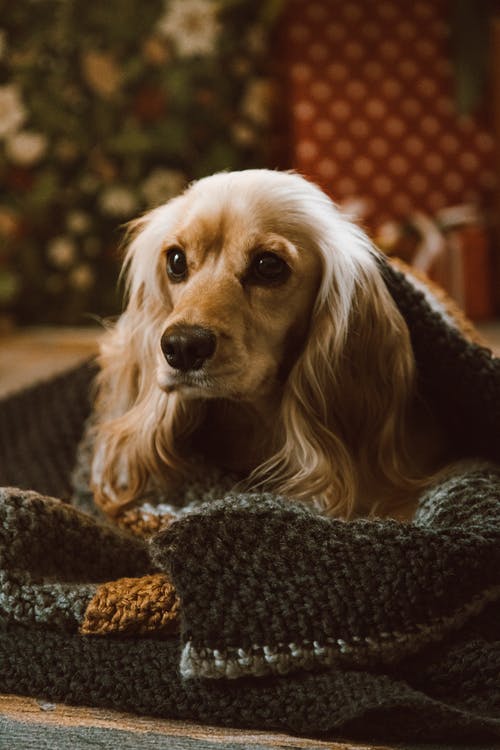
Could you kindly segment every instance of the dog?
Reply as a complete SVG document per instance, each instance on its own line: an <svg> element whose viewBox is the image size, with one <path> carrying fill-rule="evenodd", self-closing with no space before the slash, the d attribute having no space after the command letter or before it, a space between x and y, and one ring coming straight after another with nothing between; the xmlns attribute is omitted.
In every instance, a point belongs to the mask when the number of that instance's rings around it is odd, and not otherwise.
<svg viewBox="0 0 500 750"><path fill-rule="evenodd" d="M346 217L318 187L296 173L265 170L219 173L195 182L181 195L132 222L124 263L127 305L122 315L105 336L100 350L92 483L97 503L111 516L130 506L154 486L174 490L192 470L193 457L199 455L242 478L244 488L263 488L318 507L322 512L345 519L374 515L411 516L412 503L445 460L445 444L433 419L418 399L415 386L416 369L408 328L382 281L374 247L361 229Z"/></svg>

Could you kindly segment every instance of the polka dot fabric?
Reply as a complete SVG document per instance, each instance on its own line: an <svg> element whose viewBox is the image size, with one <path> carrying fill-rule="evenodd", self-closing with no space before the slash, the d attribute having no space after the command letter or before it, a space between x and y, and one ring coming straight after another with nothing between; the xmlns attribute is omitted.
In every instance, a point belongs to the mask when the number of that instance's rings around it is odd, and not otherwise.
<svg viewBox="0 0 500 750"><path fill-rule="evenodd" d="M403 0L385 0L369 3L363 0L290 0L282 31L290 97L293 167L317 181L337 202L358 197L364 199L367 224L373 228L385 221L418 209L433 214L443 207L464 202L486 203L496 187L493 138L475 116L458 116L453 97L454 86L449 18L450 6L446 0L407 2Z"/></svg>

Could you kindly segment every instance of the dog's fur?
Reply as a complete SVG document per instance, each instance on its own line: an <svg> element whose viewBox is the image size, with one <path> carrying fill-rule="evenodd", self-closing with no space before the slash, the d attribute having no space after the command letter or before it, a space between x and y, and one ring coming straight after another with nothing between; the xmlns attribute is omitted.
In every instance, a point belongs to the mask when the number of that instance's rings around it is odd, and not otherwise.
<svg viewBox="0 0 500 750"><path fill-rule="evenodd" d="M128 301L125 311L105 337L100 354L93 482L98 503L112 515L155 486L173 488L190 472L192 457L200 452L223 467L246 476L245 487L264 487L299 500L314 502L329 513L345 518L377 512L388 513L402 500L413 498L436 467L434 448L428 449L429 435L434 429L426 418L417 424L415 404L415 365L407 327L384 286L369 239L317 187L296 174L262 170L215 174L192 185L185 193L134 222L124 264ZM164 332L179 324L202 326L216 334L216 353L198 370L181 372L169 366L159 344ZM254 256L268 250L287 262L289 277L276 285L253 283L248 271ZM173 246L183 248L188 262L188 278L173 284L166 272L166 255Z"/></svg>

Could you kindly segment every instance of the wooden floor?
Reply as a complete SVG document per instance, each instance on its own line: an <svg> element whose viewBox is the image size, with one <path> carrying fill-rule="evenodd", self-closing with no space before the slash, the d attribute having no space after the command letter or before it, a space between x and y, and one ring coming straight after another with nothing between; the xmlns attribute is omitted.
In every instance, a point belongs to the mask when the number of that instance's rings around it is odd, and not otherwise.
<svg viewBox="0 0 500 750"><path fill-rule="evenodd" d="M279 748L283 750L301 748L311 750L327 748L334 750L387 750L402 746L328 741L296 737L280 733L266 733L199 725L185 722L155 719L94 708L79 708L50 703L35 699L10 696L0 696L0 749L11 750L36 748L42 750L80 750L84 748L104 748L111 750L145 750L162 748L215 750L219 748L234 750Z"/></svg>
<svg viewBox="0 0 500 750"><path fill-rule="evenodd" d="M349 742L324 741L279 734L220 728L175 721L161 720L93 708L79 708L53 704L31 698L11 696L0 696L0 750L83 750L89 748L108 750L143 750L169 748L176 750L215 750L221 748L236 750L275 748L298 748L342 750L387 750L397 748L404 750L434 750L432 745L392 745ZM71 366L96 352L100 333L98 329L79 330L69 329L45 329L41 328L6 334L0 337L0 396L13 392L35 381L46 378ZM500 323L492 323L481 327L484 335L490 346L500 355ZM438 750L448 750L453 747L441 745ZM481 750L493 750L491 745Z"/></svg>
<svg viewBox="0 0 500 750"><path fill-rule="evenodd" d="M99 328L76 329L72 328L45 328L41 327L16 330L9 333L0 334L0 396L13 392L27 386L36 381L45 379L72 366L78 362L96 353L101 332Z"/></svg>

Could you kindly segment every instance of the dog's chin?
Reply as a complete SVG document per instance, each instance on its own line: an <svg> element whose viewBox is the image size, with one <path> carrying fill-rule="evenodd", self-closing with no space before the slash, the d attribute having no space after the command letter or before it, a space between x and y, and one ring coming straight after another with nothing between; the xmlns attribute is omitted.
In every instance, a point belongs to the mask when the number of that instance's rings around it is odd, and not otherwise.
<svg viewBox="0 0 500 750"><path fill-rule="evenodd" d="M213 383L203 371L187 372L187 373L159 368L157 372L157 382L160 389L166 393L178 393L185 397L199 397L210 398L214 390Z"/></svg>
<svg viewBox="0 0 500 750"><path fill-rule="evenodd" d="M168 394L175 393L184 398L225 399L240 401L253 401L261 395L265 395L264 391L267 391L266 381L250 384L246 383L244 374L233 371L229 373L214 375L204 369L187 372L181 372L160 366L157 370L157 383L160 389Z"/></svg>
<svg viewBox="0 0 500 750"><path fill-rule="evenodd" d="M215 377L206 372L203 368L199 370L186 372L181 372L174 370L159 367L157 371L157 381L159 388L168 394L173 393L177 393L183 398L202 398L206 399L225 398L231 398L232 388L222 377ZM234 398L238 398L240 394L234 394Z"/></svg>

